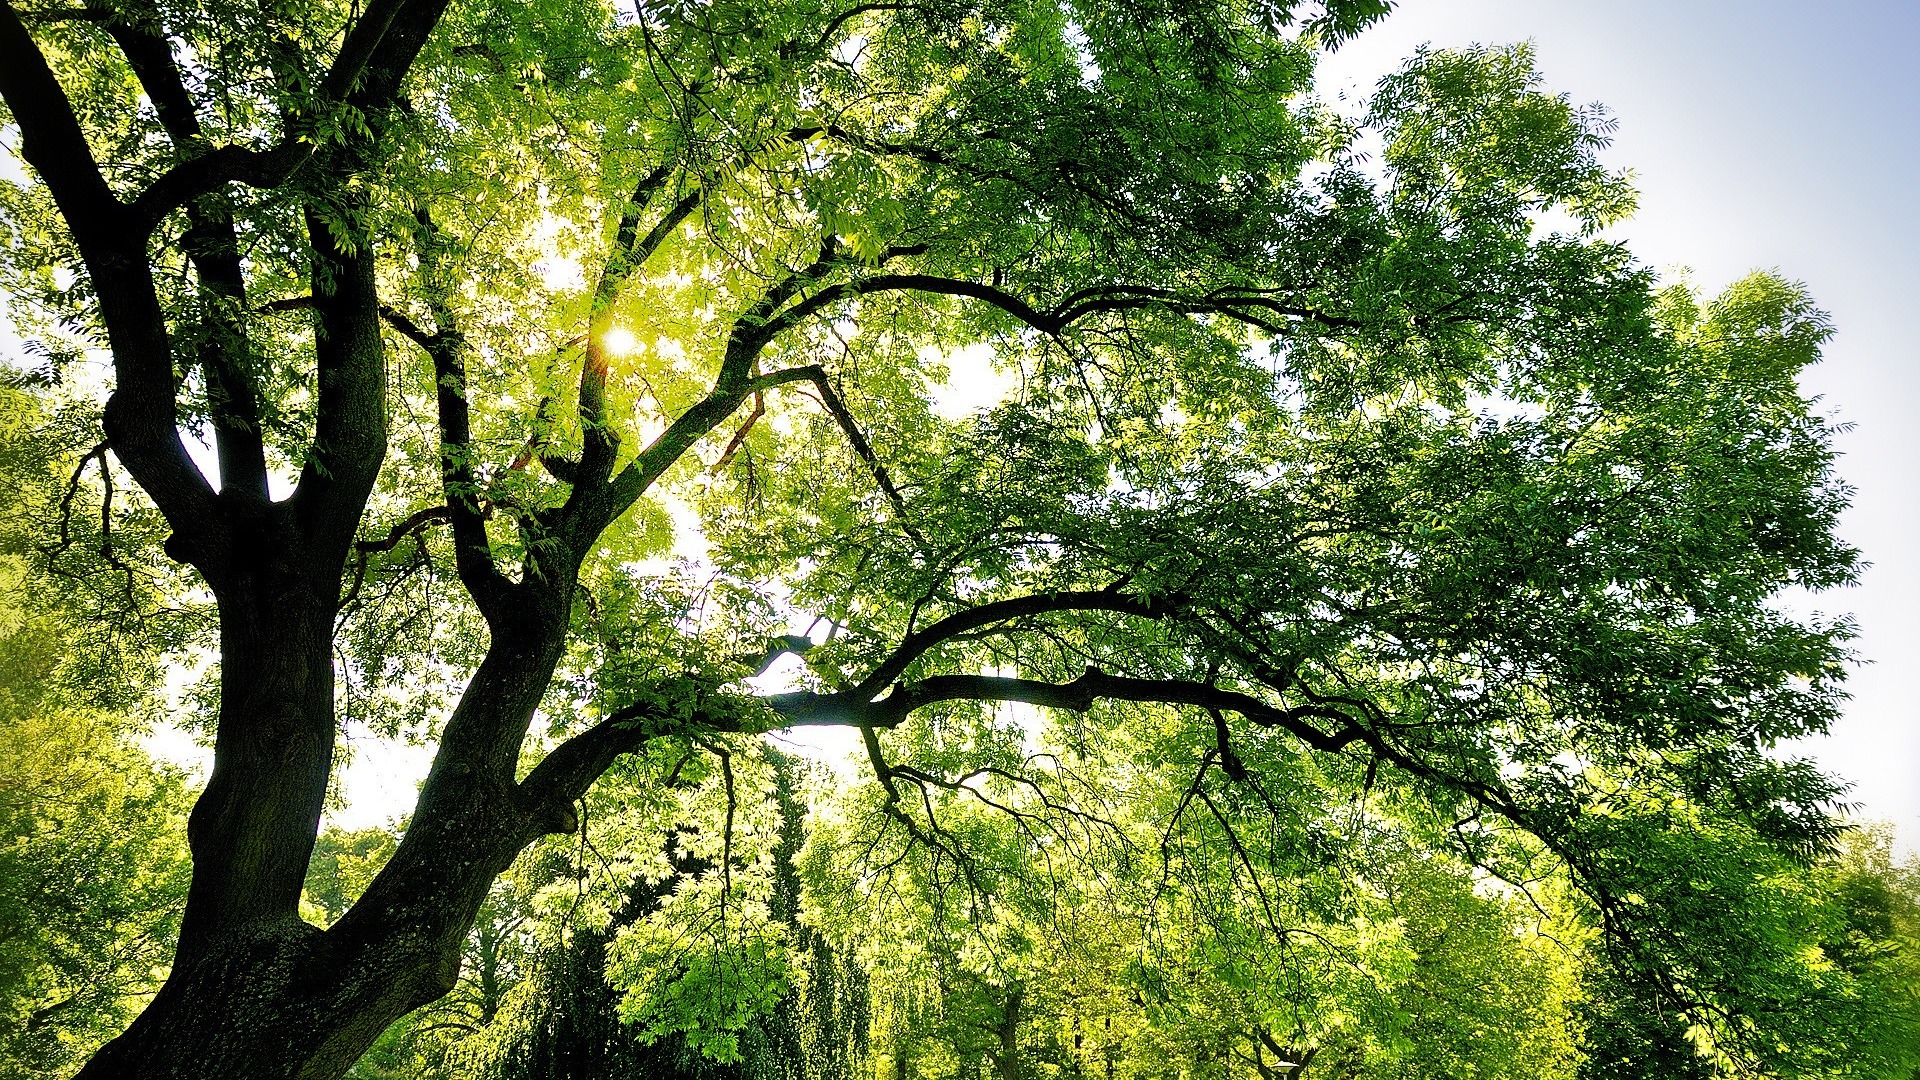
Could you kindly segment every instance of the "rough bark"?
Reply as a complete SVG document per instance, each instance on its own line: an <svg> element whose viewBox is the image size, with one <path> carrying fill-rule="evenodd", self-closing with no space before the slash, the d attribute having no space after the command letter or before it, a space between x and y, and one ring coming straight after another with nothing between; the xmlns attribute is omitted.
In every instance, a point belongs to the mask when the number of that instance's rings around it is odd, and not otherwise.
<svg viewBox="0 0 1920 1080"><path fill-rule="evenodd" d="M299 895L318 825L331 757L334 726L330 658L332 605L290 588L259 591L252 606L223 598L223 698L215 770L189 827L197 867L176 965L161 993L128 1031L100 1052L81 1077L330 1077L342 1075L392 1021L450 991L459 973L461 947L491 883L545 826L521 808L510 778L485 752L510 739L477 739L472 732L525 728L558 656L562 627L549 622L499 637L448 726L454 752L440 754L412 830L362 900L331 928L321 932L298 918Z"/></svg>

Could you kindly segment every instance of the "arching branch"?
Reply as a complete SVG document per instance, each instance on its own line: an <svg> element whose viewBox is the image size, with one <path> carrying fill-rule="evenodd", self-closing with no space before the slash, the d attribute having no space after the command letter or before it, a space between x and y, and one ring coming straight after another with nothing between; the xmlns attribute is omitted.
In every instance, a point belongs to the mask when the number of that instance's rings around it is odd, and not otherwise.
<svg viewBox="0 0 1920 1080"><path fill-rule="evenodd" d="M69 100L11 2L0 3L0 92L21 132L21 155L47 185L81 252L96 293L114 360L116 388L107 405L103 422L118 458L156 503L176 533L168 554L210 568L224 559L227 539L213 488L190 457L180 434L171 345L144 246L146 233L106 184Z"/></svg>
<svg viewBox="0 0 1920 1080"><path fill-rule="evenodd" d="M1221 290L1195 295L1149 286L1117 285L1083 290L1042 311L1016 295L987 283L925 274L879 274L822 290L780 315L778 329L785 330L835 302L855 296L887 292L917 292L974 299L989 304L1043 334L1056 335L1075 323L1095 314L1155 308L1191 315L1204 314L1218 315L1251 325L1271 334L1285 333L1285 320L1308 322L1331 328L1354 329L1364 325L1357 321L1285 302L1250 290Z"/></svg>
<svg viewBox="0 0 1920 1080"><path fill-rule="evenodd" d="M1154 620L1172 613L1173 606L1169 599L1145 599L1113 590L1042 593L986 603L952 614L921 630L908 634L894 651L849 693L872 696L888 686L930 649L972 631L998 623L1045 614L1099 611L1119 613Z"/></svg>
<svg viewBox="0 0 1920 1080"><path fill-rule="evenodd" d="M449 0L373 0L353 23L308 109L294 117L278 142L263 150L228 144L190 158L168 169L132 202L132 216L144 234L172 211L232 182L263 189L283 185L314 158L330 141L311 137L315 122L332 110L346 105L366 116L381 113L393 104L400 86Z"/></svg>
<svg viewBox="0 0 1920 1080"><path fill-rule="evenodd" d="M1169 599L1145 599L1110 590L1035 594L986 603L952 614L908 636L868 676L848 690L831 693L805 691L777 694L753 701L710 694L702 708L678 711L666 702L683 702L698 684L688 682L617 711L552 751L522 786L542 803L570 802L620 755L655 737L677 731L763 731L775 727L840 726L860 728L870 740L874 729L896 727L916 710L943 702L963 700L1017 702L1085 712L1098 699L1189 704L1238 712L1263 725L1283 728L1319 749L1338 750L1356 739L1349 713L1315 703L1284 710L1246 694L1181 680L1128 678L1090 669L1065 685L1028 679L975 675L937 675L911 682L895 682L915 661L940 644L984 627L1039 615L1073 612L1111 612L1150 620L1165 619L1177 609ZM1330 734L1309 722L1315 718L1335 720L1340 726Z"/></svg>

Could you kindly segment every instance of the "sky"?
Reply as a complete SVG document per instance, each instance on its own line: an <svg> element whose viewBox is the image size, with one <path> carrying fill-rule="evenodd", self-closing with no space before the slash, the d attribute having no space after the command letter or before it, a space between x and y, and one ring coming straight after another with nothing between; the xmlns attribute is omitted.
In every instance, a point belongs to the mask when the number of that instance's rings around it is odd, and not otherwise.
<svg viewBox="0 0 1920 1080"><path fill-rule="evenodd" d="M1859 587L1814 598L1816 608L1855 614L1859 628L1851 702L1832 734L1794 746L1848 781L1860 816L1893 822L1908 851L1920 850L1920 687L1908 675L1920 651L1920 510L1912 466L1920 463L1920 353L1904 319L1920 302L1920 64L1920 0L1791 4L1769 0L1405 0L1397 12L1322 62L1321 92L1358 97L1424 43L1439 47L1531 41L1549 89L1610 107L1620 124L1608 163L1632 170L1640 195L1638 214L1609 234L1626 241L1644 262L1671 276L1687 269L1698 286L1712 292L1754 269L1772 269L1807 285L1838 326L1823 363L1802 380L1828 417L1851 427L1838 438L1841 474L1857 491L1840 531L1871 563ZM349 808L330 817L348 827L383 822L408 810L429 756L425 749L384 746L350 731L361 752L342 777ZM194 756L190 741L176 738L157 747L176 757Z"/></svg>
<svg viewBox="0 0 1920 1080"><path fill-rule="evenodd" d="M1620 124L1607 163L1632 170L1640 196L1638 213L1608 234L1626 241L1644 262L1671 276L1688 267L1697 286L1711 292L1757 268L1803 282L1838 327L1822 361L1801 383L1828 417L1852 427L1838 438L1840 473L1857 491L1839 531L1872 563L1858 587L1813 598L1823 612L1854 612L1859 625L1851 702L1831 734L1795 745L1850 783L1859 816L1893 822L1906 850L1920 849L1920 683L1912 677L1920 648L1920 352L1909 321L1920 314L1920 62L1920 0L1810 4L1744 0L1404 0L1399 10L1322 63L1321 92L1363 91L1425 42L1438 48L1530 40L1548 89L1609 107Z"/></svg>

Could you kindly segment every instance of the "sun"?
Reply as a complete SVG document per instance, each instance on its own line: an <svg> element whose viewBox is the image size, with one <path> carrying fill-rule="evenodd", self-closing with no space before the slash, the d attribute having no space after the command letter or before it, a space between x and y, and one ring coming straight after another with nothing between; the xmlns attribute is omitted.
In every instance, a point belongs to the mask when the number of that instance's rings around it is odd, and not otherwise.
<svg viewBox="0 0 1920 1080"><path fill-rule="evenodd" d="M606 352L612 356L628 356L634 354L639 348L640 344L634 333L627 329L617 327L610 330L604 335L603 344Z"/></svg>

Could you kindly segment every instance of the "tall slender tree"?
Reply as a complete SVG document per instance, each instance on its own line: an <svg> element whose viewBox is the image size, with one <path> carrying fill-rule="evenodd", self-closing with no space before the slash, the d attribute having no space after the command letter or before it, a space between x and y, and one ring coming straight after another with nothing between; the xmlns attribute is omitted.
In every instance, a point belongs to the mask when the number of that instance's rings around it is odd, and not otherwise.
<svg viewBox="0 0 1920 1080"><path fill-rule="evenodd" d="M83 1077L339 1076L388 1024L454 985L463 940L494 879L536 838L578 828L577 800L618 757L656 744L817 724L856 728L885 795L876 811L924 845L957 845L927 796L1018 742L992 706L1019 702L1061 714L1089 747L1130 735L1128 708L1162 723L1163 768L1198 775L1177 816L1212 783L1278 784L1303 754L1352 792L1387 785L1456 822L1432 839L1499 869L1530 843L1578 882L1626 967L1755 1061L1774 1052L1752 981L1702 930L1737 893L1672 870L1718 837L1803 856L1830 839L1827 779L1766 749L1832 719L1845 625L1782 615L1773 593L1849 581L1856 559L1830 532L1842 501L1823 427L1794 388L1826 325L1795 289L1754 278L1711 306L1654 291L1648 273L1592 231L1631 208L1626 183L1596 161L1609 121L1540 90L1526 49L1421 54L1352 117L1309 98L1314 55L1385 12L1382 0L1274 0L526 3L132 0L27 5L0 8L0 89L33 183L6 190L9 287L54 356L104 344L114 376L101 416L111 452L168 522L167 553L197 570L220 614L215 764L189 825L195 869L170 978ZM324 931L300 919L300 896L328 788L343 705L438 741L404 839L359 900ZM1011 385L1000 407L954 421L927 407L945 366L984 367L988 351ZM662 567L676 503L704 525L706 569ZM740 680L804 652L797 690L755 697ZM1296 785L1299 829L1312 833L1321 789ZM1736 878L1758 863L1702 862Z"/></svg>

